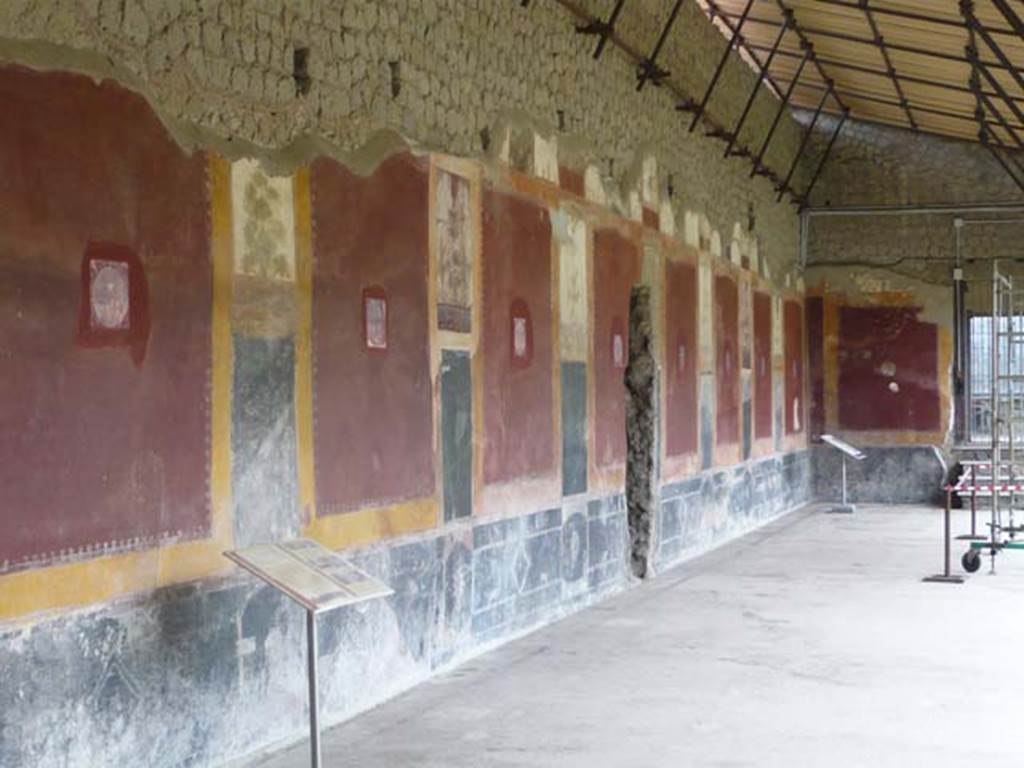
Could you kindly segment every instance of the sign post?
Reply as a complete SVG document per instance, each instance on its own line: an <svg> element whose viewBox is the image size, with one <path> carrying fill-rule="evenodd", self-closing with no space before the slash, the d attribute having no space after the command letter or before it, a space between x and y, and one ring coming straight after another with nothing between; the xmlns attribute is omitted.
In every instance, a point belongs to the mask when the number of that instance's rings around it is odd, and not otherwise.
<svg viewBox="0 0 1024 768"><path fill-rule="evenodd" d="M842 499L841 504L830 508L827 512L836 513L853 513L856 509L855 505L848 503L847 482L847 457L857 461L862 461L866 459L866 455L860 450L846 442L829 434L821 434L822 441L839 451L842 456Z"/></svg>
<svg viewBox="0 0 1024 768"><path fill-rule="evenodd" d="M390 587L368 575L335 553L308 539L297 539L277 544L266 544L223 553L226 557L298 603L306 609L311 761L312 768L320 768L321 762L318 691L317 615L334 609L393 594Z"/></svg>

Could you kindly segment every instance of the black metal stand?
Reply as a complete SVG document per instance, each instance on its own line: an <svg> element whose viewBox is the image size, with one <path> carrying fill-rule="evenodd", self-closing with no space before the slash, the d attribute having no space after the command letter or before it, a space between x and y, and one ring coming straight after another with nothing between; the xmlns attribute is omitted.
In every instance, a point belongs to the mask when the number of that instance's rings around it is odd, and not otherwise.
<svg viewBox="0 0 1024 768"><path fill-rule="evenodd" d="M319 719L318 702L318 679L317 670L318 652L316 614L313 610L307 610L307 644L308 666L311 763L312 768L321 768L321 753Z"/></svg>
<svg viewBox="0 0 1024 768"><path fill-rule="evenodd" d="M964 579L959 575L953 575L951 572L951 543L950 528L951 506L952 488L947 485L946 492L946 501L944 513L944 569L943 573L927 577L922 580L926 582L947 583L963 583Z"/></svg>

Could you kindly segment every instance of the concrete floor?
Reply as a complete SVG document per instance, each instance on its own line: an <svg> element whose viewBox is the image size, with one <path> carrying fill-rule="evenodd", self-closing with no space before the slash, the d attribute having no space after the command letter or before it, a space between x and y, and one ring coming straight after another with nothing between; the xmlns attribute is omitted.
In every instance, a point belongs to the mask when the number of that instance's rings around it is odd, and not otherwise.
<svg viewBox="0 0 1024 768"><path fill-rule="evenodd" d="M988 565L960 586L920 582L940 565L941 511L907 507L862 507L855 516L828 516L813 509L795 513L730 545L615 598L464 665L325 735L325 766L478 768L646 766L915 767L1024 765L1024 663L1024 553L1003 555L996 576L987 575ZM250 763L255 768L297 768L310 765L305 742Z"/></svg>

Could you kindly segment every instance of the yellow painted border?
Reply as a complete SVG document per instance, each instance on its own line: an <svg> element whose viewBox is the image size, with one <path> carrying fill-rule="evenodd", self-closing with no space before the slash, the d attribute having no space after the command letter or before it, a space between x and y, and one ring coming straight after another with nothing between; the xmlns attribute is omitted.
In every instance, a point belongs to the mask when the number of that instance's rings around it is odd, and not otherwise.
<svg viewBox="0 0 1024 768"><path fill-rule="evenodd" d="M312 337L313 280L312 229L312 204L309 168L302 168L296 174L293 181L296 255L296 309L297 315L295 349L295 386L296 436L299 494L304 521L308 523L314 519L316 506L314 449Z"/></svg>
<svg viewBox="0 0 1024 768"><path fill-rule="evenodd" d="M52 610L84 606L176 583L203 578L228 570L232 565L221 554L233 546L231 479L231 408L233 369L233 347L230 320L231 312L233 261L231 198L231 166L226 160L211 153L208 162L208 170L211 210L211 252L213 276L210 467L211 537L204 539L80 562L31 569L0 577L0 622Z"/></svg>
<svg viewBox="0 0 1024 768"><path fill-rule="evenodd" d="M338 550L373 543L393 537L431 529L438 525L439 505L434 498L393 506L347 512L317 518L307 527L304 533L329 548Z"/></svg>

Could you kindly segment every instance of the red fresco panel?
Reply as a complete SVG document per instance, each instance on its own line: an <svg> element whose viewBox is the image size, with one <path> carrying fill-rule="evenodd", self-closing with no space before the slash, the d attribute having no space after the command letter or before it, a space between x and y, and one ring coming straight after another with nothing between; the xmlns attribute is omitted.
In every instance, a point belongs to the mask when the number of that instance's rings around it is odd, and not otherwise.
<svg viewBox="0 0 1024 768"><path fill-rule="evenodd" d="M693 264L668 260L666 264L666 311L665 357L667 364L666 389L666 452L670 457L696 453L698 445L697 420L698 416L697 387L697 336L698 308L696 268Z"/></svg>
<svg viewBox="0 0 1024 768"><path fill-rule="evenodd" d="M918 308L874 307L841 307L840 312L839 366L839 419L841 428L857 430L906 430L929 431L940 429L940 399L938 377L938 336L936 324L918 321Z"/></svg>
<svg viewBox="0 0 1024 768"><path fill-rule="evenodd" d="M6 119L0 120L0 393L0 572L50 560L154 545L167 538L198 538L209 534L208 468L212 290L205 155L183 153L142 98L110 82L97 85L88 77L0 67L0 99Z"/></svg>
<svg viewBox="0 0 1024 768"><path fill-rule="evenodd" d="M738 288L735 279L725 275L717 275L714 282L717 404L716 421L717 443L721 445L736 444L739 440L740 426L738 298Z"/></svg>
<svg viewBox="0 0 1024 768"><path fill-rule="evenodd" d="M428 276L428 170L424 162L402 153L389 158L370 176L359 176L332 159L318 158L311 168L315 260L313 292L316 484L320 514L329 514L355 509L370 503L393 502L425 497L434 492L432 401L429 361Z"/></svg>
<svg viewBox="0 0 1024 768"><path fill-rule="evenodd" d="M772 330L771 297L763 292L755 291L753 299L754 369L753 373L755 402L754 406L755 438L771 437L773 433L772 382L772 360L771 337Z"/></svg>
<svg viewBox="0 0 1024 768"><path fill-rule="evenodd" d="M560 166L559 171L559 179L561 188L570 193L580 197L585 197L584 172L571 169L565 166Z"/></svg>
<svg viewBox="0 0 1024 768"><path fill-rule="evenodd" d="M805 311L808 340L808 360L810 384L809 418L811 435L821 435L825 430L824 373L824 326L823 301L821 297L808 297L805 301Z"/></svg>
<svg viewBox="0 0 1024 768"><path fill-rule="evenodd" d="M484 191L483 228L483 422L485 434L483 457L484 481L494 483L554 473L556 459L554 437L551 254L551 227L547 210L532 202L488 188Z"/></svg>
<svg viewBox="0 0 1024 768"><path fill-rule="evenodd" d="M784 349L785 371L785 394L786 400L784 404L786 429L787 434L801 433L804 429L804 357L803 334L803 310L799 301L787 300L784 304Z"/></svg>
<svg viewBox="0 0 1024 768"><path fill-rule="evenodd" d="M631 288L640 280L641 260L637 245L615 229L596 230L594 237L594 361L596 466L601 467L620 464L626 459L626 440L625 417L626 395L624 376L628 359L629 341L628 332Z"/></svg>

